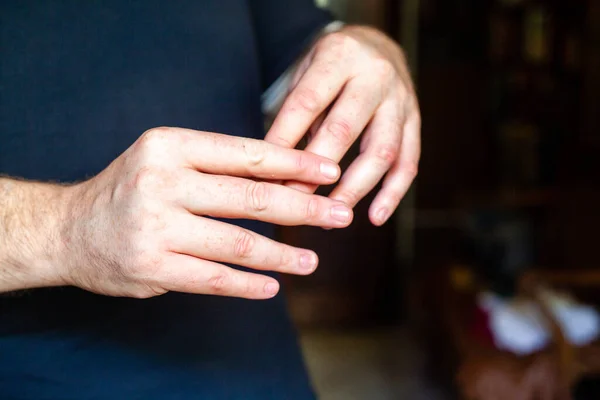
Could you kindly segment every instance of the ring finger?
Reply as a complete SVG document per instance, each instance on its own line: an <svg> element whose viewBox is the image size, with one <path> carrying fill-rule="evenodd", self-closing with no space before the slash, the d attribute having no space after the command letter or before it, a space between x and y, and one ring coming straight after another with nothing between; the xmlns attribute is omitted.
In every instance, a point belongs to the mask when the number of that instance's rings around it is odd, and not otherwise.
<svg viewBox="0 0 600 400"><path fill-rule="evenodd" d="M176 227L169 235L174 238L171 251L215 262L233 264L259 270L265 270L304 275L312 273L318 265L318 258L316 254L309 250L295 248L275 241L243 228L223 222L207 218L197 217L192 217L188 214L183 213L175 217L171 226ZM192 224L189 219L193 218Z"/></svg>
<svg viewBox="0 0 600 400"><path fill-rule="evenodd" d="M403 123L397 101L387 100L379 109L371 122L363 139L366 143L361 150L361 154L355 159L345 172L339 183L331 194L331 198L342 201L352 208L377 185L397 160L402 138L401 133Z"/></svg>

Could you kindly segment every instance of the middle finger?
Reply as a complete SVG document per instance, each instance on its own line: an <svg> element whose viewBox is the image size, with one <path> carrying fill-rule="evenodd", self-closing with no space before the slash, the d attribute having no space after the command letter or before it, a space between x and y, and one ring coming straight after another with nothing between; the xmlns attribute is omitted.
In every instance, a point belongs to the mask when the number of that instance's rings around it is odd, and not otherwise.
<svg viewBox="0 0 600 400"><path fill-rule="evenodd" d="M288 226L308 225L324 227L333 227L340 228L349 225L353 216L352 210L346 205L340 201L321 196L304 193L281 185L235 177L203 174L190 170L180 179L182 183L178 189L178 197L182 206L194 214L225 218L238 218L251 219Z"/></svg>
<svg viewBox="0 0 600 400"><path fill-rule="evenodd" d="M383 98L385 89L374 79L352 79L346 86L321 125L313 139L308 145L305 150L318 155L324 156L337 162L342 159L344 155L360 135L370 121ZM315 185L296 182L290 182L290 187L312 193L316 189Z"/></svg>

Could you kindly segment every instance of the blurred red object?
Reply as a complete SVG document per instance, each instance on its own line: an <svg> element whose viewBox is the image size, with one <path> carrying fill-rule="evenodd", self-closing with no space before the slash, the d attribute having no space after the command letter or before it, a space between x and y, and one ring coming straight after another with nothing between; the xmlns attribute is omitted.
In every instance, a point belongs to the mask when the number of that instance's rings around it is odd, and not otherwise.
<svg viewBox="0 0 600 400"><path fill-rule="evenodd" d="M489 326L489 316L487 312L476 305L473 305L472 315L468 330L468 334L481 345L492 347L495 347L494 341L493 334Z"/></svg>

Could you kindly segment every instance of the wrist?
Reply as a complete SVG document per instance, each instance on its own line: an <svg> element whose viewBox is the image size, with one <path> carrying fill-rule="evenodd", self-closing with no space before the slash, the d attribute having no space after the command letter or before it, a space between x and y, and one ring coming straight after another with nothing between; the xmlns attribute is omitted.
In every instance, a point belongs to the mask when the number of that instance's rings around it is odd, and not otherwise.
<svg viewBox="0 0 600 400"><path fill-rule="evenodd" d="M273 119L281 107L289 91L293 85L294 76L300 66L301 62L307 55L303 53L281 76L267 88L261 97L261 107L264 115ZM331 22L321 29L311 40L311 45L307 50L308 53L316 41L323 36L340 30L345 26L344 22L335 20Z"/></svg>
<svg viewBox="0 0 600 400"><path fill-rule="evenodd" d="M18 181L10 179L0 179L0 202L3 209L0 213L0 243L3 248L0 252L0 291L9 291L39 287L66 285L64 272L68 259L68 240L65 236L66 228L69 223L72 187L52 184Z"/></svg>

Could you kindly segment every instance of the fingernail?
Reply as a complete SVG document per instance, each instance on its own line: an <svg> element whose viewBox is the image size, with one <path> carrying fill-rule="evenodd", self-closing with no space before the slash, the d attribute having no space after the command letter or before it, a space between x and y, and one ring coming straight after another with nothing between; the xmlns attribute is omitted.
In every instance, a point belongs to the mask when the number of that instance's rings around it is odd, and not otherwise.
<svg viewBox="0 0 600 400"><path fill-rule="evenodd" d="M267 283L264 288L265 291L268 295L273 296L277 294L278 290L278 285L275 283L270 282L272 283Z"/></svg>
<svg viewBox="0 0 600 400"><path fill-rule="evenodd" d="M334 206L331 210L331 214L332 218L340 222L348 222L350 219L350 211L347 207L343 206Z"/></svg>
<svg viewBox="0 0 600 400"><path fill-rule="evenodd" d="M300 258L300 265L302 269L307 270L309 271L314 269L317 261L315 256L312 254L303 254Z"/></svg>
<svg viewBox="0 0 600 400"><path fill-rule="evenodd" d="M389 217L389 212L386 208L383 208L379 209L376 215L377 220L382 224L386 222L386 221Z"/></svg>
<svg viewBox="0 0 600 400"><path fill-rule="evenodd" d="M336 165L329 163L321 163L320 166L320 171L322 175L330 179L334 179L338 177L338 169Z"/></svg>

